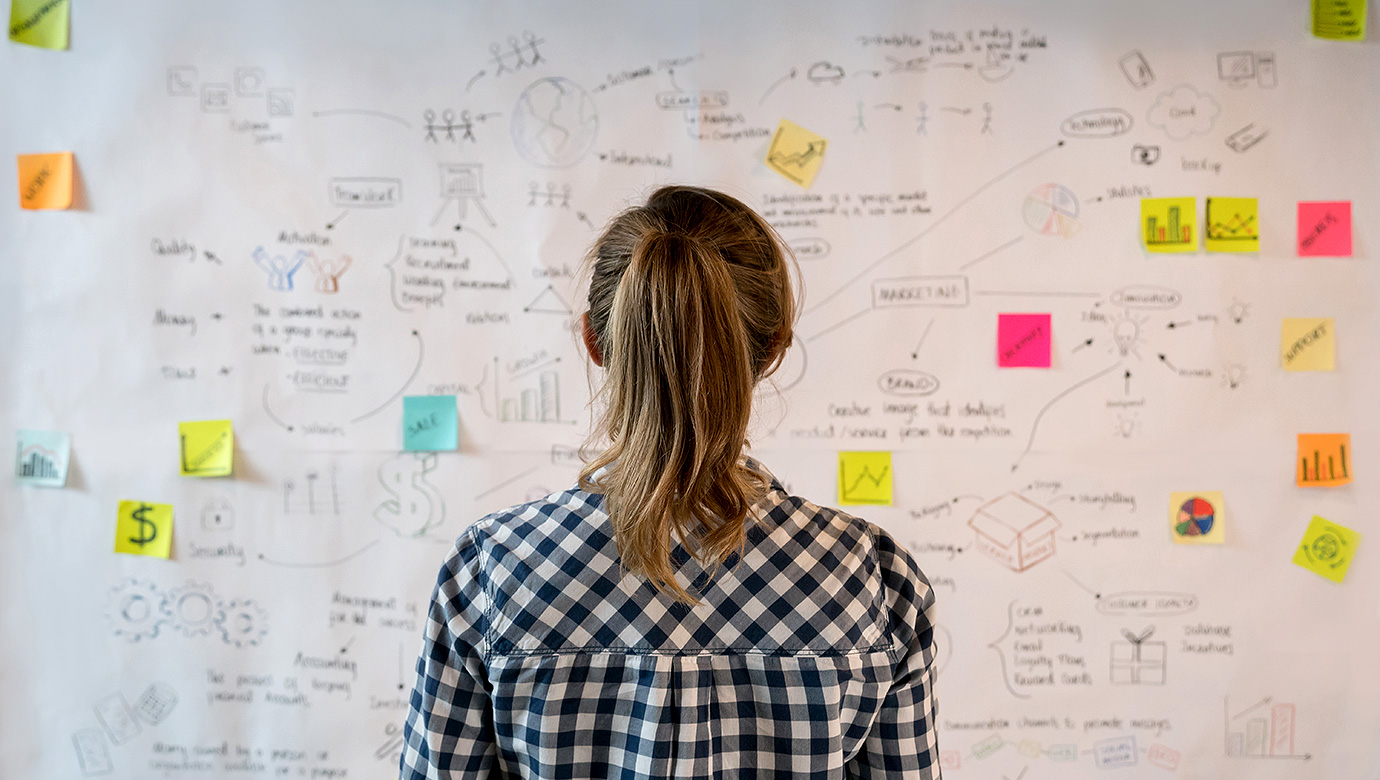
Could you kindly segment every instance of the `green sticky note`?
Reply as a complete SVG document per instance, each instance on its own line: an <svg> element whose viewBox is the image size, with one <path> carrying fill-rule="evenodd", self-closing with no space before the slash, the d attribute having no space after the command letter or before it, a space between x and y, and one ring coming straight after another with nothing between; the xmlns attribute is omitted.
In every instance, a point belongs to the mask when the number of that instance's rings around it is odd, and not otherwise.
<svg viewBox="0 0 1380 780"><path fill-rule="evenodd" d="M458 414L456 397L452 395L436 396L404 396L403 429L403 443L405 451L452 451L458 448Z"/></svg>
<svg viewBox="0 0 1380 780"><path fill-rule="evenodd" d="M1291 562L1335 582L1342 582L1359 545L1361 535L1357 532L1329 521L1319 516L1313 516Z"/></svg>
<svg viewBox="0 0 1380 780"><path fill-rule="evenodd" d="M170 557L173 522L173 506L169 504L159 504L140 501L121 500L118 507L114 552L148 556L166 559Z"/></svg>
<svg viewBox="0 0 1380 780"><path fill-rule="evenodd" d="M892 505L893 496L892 452L888 451L839 451L838 495L840 504L869 505Z"/></svg>
<svg viewBox="0 0 1380 780"><path fill-rule="evenodd" d="M180 474L186 476L210 477L231 475L233 468L233 433L231 420L212 420L208 421L184 422L179 424L180 456Z"/></svg>
<svg viewBox="0 0 1380 780"><path fill-rule="evenodd" d="M69 42L70 0L11 0L11 10L9 26L9 38L16 42L49 49L66 50Z"/></svg>
<svg viewBox="0 0 1380 780"><path fill-rule="evenodd" d="M1313 34L1320 38L1343 41L1361 41L1365 39L1367 0L1312 0L1311 26Z"/></svg>

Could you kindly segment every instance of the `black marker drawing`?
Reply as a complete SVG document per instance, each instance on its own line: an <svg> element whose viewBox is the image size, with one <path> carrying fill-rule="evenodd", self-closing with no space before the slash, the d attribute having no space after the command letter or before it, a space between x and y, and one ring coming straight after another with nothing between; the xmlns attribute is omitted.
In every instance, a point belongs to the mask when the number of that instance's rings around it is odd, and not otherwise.
<svg viewBox="0 0 1380 780"><path fill-rule="evenodd" d="M437 453L417 453L403 452L390 457L378 469L379 481L390 496L374 509L374 518L402 537L418 537L443 522L445 514L444 500L440 492L426 477L437 467Z"/></svg>
<svg viewBox="0 0 1380 780"><path fill-rule="evenodd" d="M172 66L167 69L166 85L168 94L175 97L195 97L197 93L197 68L190 66Z"/></svg>
<svg viewBox="0 0 1380 780"><path fill-rule="evenodd" d="M1111 643L1110 656L1110 683L1121 685L1163 685L1166 681L1167 659L1167 644L1162 641L1149 641L1155 630L1152 625L1137 635L1126 628L1121 631L1124 640L1115 640Z"/></svg>
<svg viewBox="0 0 1380 780"><path fill-rule="evenodd" d="M548 77L536 80L524 90L514 105L510 122L511 137L518 154L529 163L544 168L564 168L579 163L592 148L598 135L599 117L592 98L586 90L571 80L561 77Z"/></svg>
<svg viewBox="0 0 1380 780"><path fill-rule="evenodd" d="M1119 62L1120 68L1127 79L1135 89L1140 90L1153 83L1155 79L1154 73L1143 55L1137 50L1133 50L1121 58Z"/></svg>

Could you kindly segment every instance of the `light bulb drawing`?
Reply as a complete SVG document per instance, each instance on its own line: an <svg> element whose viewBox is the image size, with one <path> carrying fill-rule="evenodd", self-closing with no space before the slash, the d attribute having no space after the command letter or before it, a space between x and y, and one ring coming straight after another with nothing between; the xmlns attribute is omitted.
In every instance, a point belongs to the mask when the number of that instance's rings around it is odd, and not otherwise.
<svg viewBox="0 0 1380 780"><path fill-rule="evenodd" d="M1137 349L1143 340L1141 336L1146 319L1136 317L1130 313L1126 313L1112 321L1112 338L1115 350L1122 358L1134 355L1138 359L1142 358Z"/></svg>

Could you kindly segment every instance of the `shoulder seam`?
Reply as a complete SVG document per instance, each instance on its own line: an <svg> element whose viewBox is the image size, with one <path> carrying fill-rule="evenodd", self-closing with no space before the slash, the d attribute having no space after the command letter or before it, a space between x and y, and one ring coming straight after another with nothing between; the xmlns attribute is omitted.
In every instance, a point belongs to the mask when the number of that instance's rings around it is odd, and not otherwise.
<svg viewBox="0 0 1380 780"><path fill-rule="evenodd" d="M879 585L874 605L877 614L882 625L882 633L886 640L887 654L893 664L899 662L894 634L892 630L890 611L886 605L887 578L880 559L878 540L871 523L860 518L853 519L862 525L871 543L869 553L871 559L874 566L874 576L878 577Z"/></svg>

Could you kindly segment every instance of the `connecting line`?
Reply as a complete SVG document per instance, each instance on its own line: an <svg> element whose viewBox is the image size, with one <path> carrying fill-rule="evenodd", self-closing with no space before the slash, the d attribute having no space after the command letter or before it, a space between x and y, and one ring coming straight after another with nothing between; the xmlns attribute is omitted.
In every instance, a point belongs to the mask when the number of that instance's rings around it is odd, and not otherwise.
<svg viewBox="0 0 1380 780"><path fill-rule="evenodd" d="M1082 380L1061 392L1053 398L1040 410L1032 424L1030 436L1024 449L1011 468L1013 472L1017 469L1023 459L1030 451L1040 423L1044 415L1052 405L1077 389L1119 368L1121 364L1117 363Z"/></svg>
<svg viewBox="0 0 1380 780"><path fill-rule="evenodd" d="M827 296L803 312L808 314L822 307L855 283L869 274L879 266L909 248L945 222L950 217L969 203L986 190L1012 173L1047 153L1063 146L1065 142L1061 140L1055 144L1045 148L989 180L939 217L922 231L875 261Z"/></svg>
<svg viewBox="0 0 1380 780"><path fill-rule="evenodd" d="M1024 236L1019 236L1014 239L996 248L961 266L959 270L964 270L1018 243L1023 240Z"/></svg>
<svg viewBox="0 0 1380 780"><path fill-rule="evenodd" d="M385 112L361 109L334 109L330 110L313 112L313 117L316 118L338 115L363 115L390 120L401 124L411 130L412 125L408 122L400 117Z"/></svg>
<svg viewBox="0 0 1380 780"><path fill-rule="evenodd" d="M819 338L851 322L872 310L870 307L862 310L830 326L826 329L804 339L807 343Z"/></svg>

